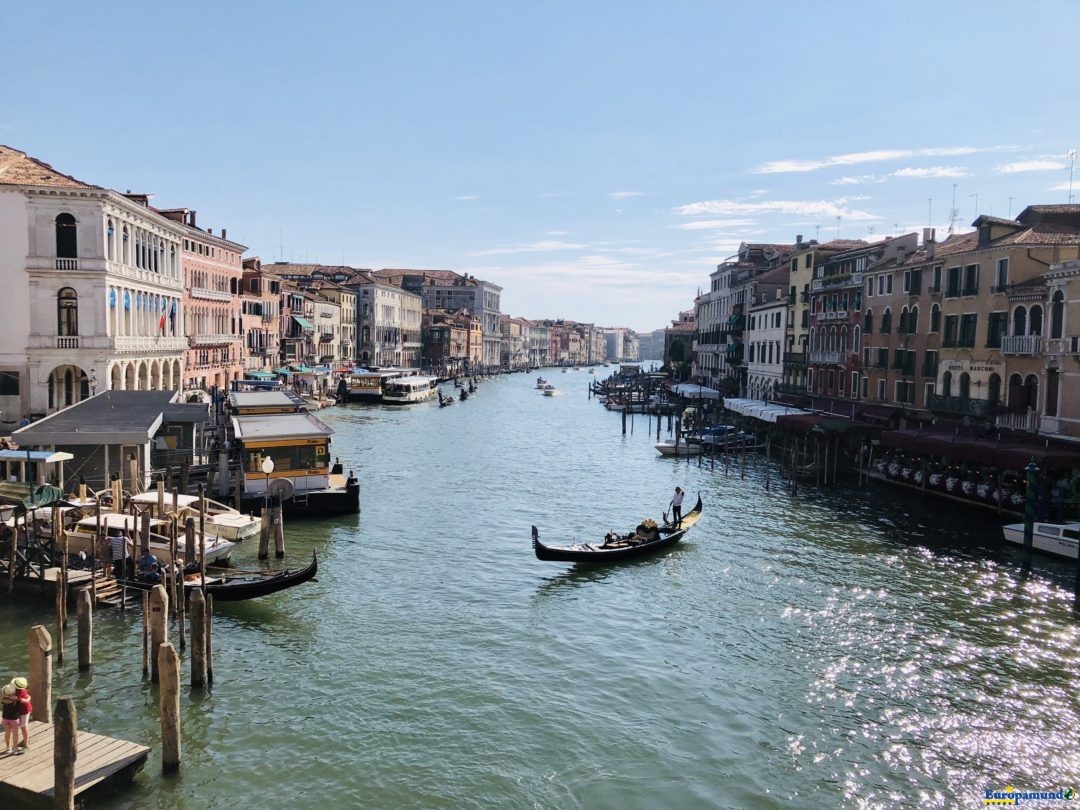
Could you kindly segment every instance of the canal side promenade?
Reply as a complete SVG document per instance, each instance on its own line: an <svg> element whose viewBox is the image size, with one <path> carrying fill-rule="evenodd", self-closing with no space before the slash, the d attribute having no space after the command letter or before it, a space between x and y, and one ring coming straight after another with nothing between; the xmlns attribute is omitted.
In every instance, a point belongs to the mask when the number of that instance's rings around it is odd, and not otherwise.
<svg viewBox="0 0 1080 810"><path fill-rule="evenodd" d="M939 796L927 806L964 806L1022 763L1025 787L1073 778L1080 717L1072 704L1080 646L1062 566L1038 559L1027 578L999 540L993 519L924 507L917 498L842 488L764 491L761 464L749 463L746 478L659 458L641 415L623 437L620 418L587 399L585 375L569 373L564 397L542 397L531 375L511 375L488 382L462 407L343 406L319 414L336 433L334 452L365 482L363 515L289 524L289 561L320 553L320 581L258 602L215 607L215 684L208 694L181 692L185 763L177 778L161 778L155 690L140 678L137 622L110 611L98 615L93 675L81 677L69 663L57 668L55 694L74 694L84 727L151 747L150 758L133 787L103 805L204 806L208 801L278 807L352 805L657 806L881 805L900 797ZM618 567L591 569L537 562L529 546L530 523L553 540L589 539L661 514L676 483L710 505L691 537L666 554ZM41 610L19 604L0 611L0 650L24 650L26 627L43 619ZM242 545L236 564L250 565L256 548Z"/></svg>

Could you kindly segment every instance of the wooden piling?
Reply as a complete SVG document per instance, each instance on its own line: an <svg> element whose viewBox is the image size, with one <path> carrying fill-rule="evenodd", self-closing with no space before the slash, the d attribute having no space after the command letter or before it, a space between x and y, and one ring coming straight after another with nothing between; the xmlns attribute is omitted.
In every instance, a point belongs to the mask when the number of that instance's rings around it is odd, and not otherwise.
<svg viewBox="0 0 1080 810"><path fill-rule="evenodd" d="M89 589L83 588L78 592L77 605L78 640L78 668L81 672L90 670L92 662L93 610L93 600Z"/></svg>
<svg viewBox="0 0 1080 810"><path fill-rule="evenodd" d="M56 810L75 810L75 763L77 755L77 715L74 701L70 696L57 700L54 728L54 786L52 807Z"/></svg>
<svg viewBox="0 0 1080 810"><path fill-rule="evenodd" d="M260 530L258 552L258 560L266 560L269 556L269 543L271 531L271 516L269 508L264 508L260 514Z"/></svg>
<svg viewBox="0 0 1080 810"><path fill-rule="evenodd" d="M150 608L149 593L145 591L142 594L142 673L144 678L148 676L150 672L149 661L149 612Z"/></svg>
<svg viewBox="0 0 1080 810"><path fill-rule="evenodd" d="M190 617L191 657L191 687L196 688L205 687L207 674L205 637L206 633L206 601L202 587L193 589L189 597Z"/></svg>
<svg viewBox="0 0 1080 810"><path fill-rule="evenodd" d="M28 631L28 674L29 690L33 697L31 719L46 723L52 722L52 640L46 628L37 624Z"/></svg>
<svg viewBox="0 0 1080 810"><path fill-rule="evenodd" d="M164 481L159 479L156 484L157 500L157 518L163 518L165 514L165 488Z"/></svg>
<svg viewBox="0 0 1080 810"><path fill-rule="evenodd" d="M14 521L14 529L11 538L11 545L8 566L8 578L7 589L8 595L13 592L17 560L18 538L18 515L16 514Z"/></svg>
<svg viewBox="0 0 1080 810"><path fill-rule="evenodd" d="M765 487L767 493L770 489L770 472L771 432L767 432L766 436L765 451Z"/></svg>
<svg viewBox="0 0 1080 810"><path fill-rule="evenodd" d="M205 648L206 678L208 686L212 686L213 682L212 627L213 609L213 594L207 594L205 598L205 618L206 622L205 635Z"/></svg>
<svg viewBox="0 0 1080 810"><path fill-rule="evenodd" d="M205 518L206 514L205 491L203 484L200 483L198 488L199 504L199 534L200 552L199 556L200 574L200 586L205 594L206 584L206 567Z"/></svg>
<svg viewBox="0 0 1080 810"><path fill-rule="evenodd" d="M621 419L622 425L622 435L626 436L626 423L627 407L628 406L624 405L622 411L622 415Z"/></svg>
<svg viewBox="0 0 1080 810"><path fill-rule="evenodd" d="M56 580L56 586L54 595L55 599L55 603L56 623L55 628L56 640L56 650L57 664L62 666L64 662L64 633L63 620L62 616L64 595L61 578L58 576Z"/></svg>
<svg viewBox="0 0 1080 810"><path fill-rule="evenodd" d="M279 498L273 509L273 524L275 543L275 558L280 559L285 558L285 544L283 524L283 509Z"/></svg>
<svg viewBox="0 0 1080 810"><path fill-rule="evenodd" d="M181 761L181 733L179 685L180 663L178 654L170 642L163 642L159 648L156 661L159 674L159 706L162 736L162 771L166 774L175 772L179 769Z"/></svg>

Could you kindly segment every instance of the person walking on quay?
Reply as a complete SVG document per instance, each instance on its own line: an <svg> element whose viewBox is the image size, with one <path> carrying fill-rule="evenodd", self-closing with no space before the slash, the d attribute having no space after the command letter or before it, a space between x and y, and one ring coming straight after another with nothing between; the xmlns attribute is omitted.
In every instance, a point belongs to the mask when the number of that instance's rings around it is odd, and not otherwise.
<svg viewBox="0 0 1080 810"><path fill-rule="evenodd" d="M20 721L19 716L19 702L16 696L16 687L12 684L6 684L2 690L2 722L4 733L4 754L18 754L18 738Z"/></svg>
<svg viewBox="0 0 1080 810"><path fill-rule="evenodd" d="M22 737L21 748L29 751L29 722L32 711L31 697L28 691L28 680L23 677L15 677L10 684L15 688L15 695L17 700L19 725Z"/></svg>
<svg viewBox="0 0 1080 810"><path fill-rule="evenodd" d="M681 525L682 515L682 505L684 497L684 492L678 485L675 490L671 504L673 516L673 521L677 527Z"/></svg>

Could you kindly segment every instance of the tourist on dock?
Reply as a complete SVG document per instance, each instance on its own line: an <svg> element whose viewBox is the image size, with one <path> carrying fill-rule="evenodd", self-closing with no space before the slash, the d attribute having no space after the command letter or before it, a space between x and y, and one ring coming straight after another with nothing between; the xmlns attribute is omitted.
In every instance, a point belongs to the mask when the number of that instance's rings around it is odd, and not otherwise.
<svg viewBox="0 0 1080 810"><path fill-rule="evenodd" d="M21 729L22 741L20 747L25 750L29 750L29 722L32 711L32 705L30 695L28 691L28 680L23 677L15 677L10 684L15 688L15 695L17 700L19 723Z"/></svg>
<svg viewBox="0 0 1080 810"><path fill-rule="evenodd" d="M682 505L684 497L684 492L678 485L675 490L671 504L673 516L673 521L678 527L681 523L682 517Z"/></svg>
<svg viewBox="0 0 1080 810"><path fill-rule="evenodd" d="M331 469L331 474L337 474L339 475L343 473L343 466L341 462L339 457L336 457L333 465Z"/></svg>
<svg viewBox="0 0 1080 810"><path fill-rule="evenodd" d="M158 558L147 549L140 557L137 564L139 576L141 580L151 583L161 583L161 576Z"/></svg>
<svg viewBox="0 0 1080 810"><path fill-rule="evenodd" d="M132 541L118 528L110 529L109 544L110 554L114 569L114 575L116 579L123 579L125 574L133 574L134 564L133 554L134 548Z"/></svg>
<svg viewBox="0 0 1080 810"><path fill-rule="evenodd" d="M353 470L350 470L348 477L346 481L346 486L351 487L357 484L358 480L355 475Z"/></svg>
<svg viewBox="0 0 1080 810"><path fill-rule="evenodd" d="M12 684L6 684L2 690L2 723L4 731L4 754L18 754L18 739L20 722L18 713L19 707L19 702L16 696L16 687Z"/></svg>

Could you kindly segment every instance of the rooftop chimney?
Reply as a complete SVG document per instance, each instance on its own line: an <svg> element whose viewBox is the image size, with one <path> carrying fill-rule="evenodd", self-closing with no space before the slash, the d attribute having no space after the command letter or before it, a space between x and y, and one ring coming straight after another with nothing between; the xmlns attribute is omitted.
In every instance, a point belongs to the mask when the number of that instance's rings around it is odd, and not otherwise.
<svg viewBox="0 0 1080 810"><path fill-rule="evenodd" d="M801 246L801 245L803 241L803 235L799 234L797 235L796 236L796 246Z"/></svg>
<svg viewBox="0 0 1080 810"><path fill-rule="evenodd" d="M221 237L222 239L226 239L226 229L222 227L221 232Z"/></svg>
<svg viewBox="0 0 1080 810"><path fill-rule="evenodd" d="M923 239L925 255L929 259L934 258L936 239L936 230L932 228L923 228Z"/></svg>
<svg viewBox="0 0 1080 810"><path fill-rule="evenodd" d="M191 227L196 227L196 210L190 210L189 213L188 223L187 224Z"/></svg>

